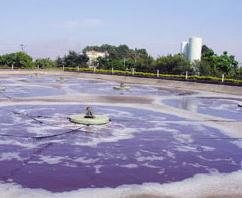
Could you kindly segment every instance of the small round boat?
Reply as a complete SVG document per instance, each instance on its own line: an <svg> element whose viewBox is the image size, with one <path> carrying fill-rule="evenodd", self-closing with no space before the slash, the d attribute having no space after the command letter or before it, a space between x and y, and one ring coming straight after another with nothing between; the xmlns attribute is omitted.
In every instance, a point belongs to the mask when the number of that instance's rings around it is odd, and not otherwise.
<svg viewBox="0 0 242 198"><path fill-rule="evenodd" d="M17 81L24 82L29 82L29 80L25 79L20 79Z"/></svg>
<svg viewBox="0 0 242 198"><path fill-rule="evenodd" d="M65 78L61 76L61 78L60 76L57 80L56 78L56 82L64 82L65 80Z"/></svg>
<svg viewBox="0 0 242 198"><path fill-rule="evenodd" d="M126 86L114 86L113 89L118 90L127 90L131 88L127 86Z"/></svg>
<svg viewBox="0 0 242 198"><path fill-rule="evenodd" d="M5 91L7 89L5 87L1 87L0 85L0 91Z"/></svg>
<svg viewBox="0 0 242 198"><path fill-rule="evenodd" d="M78 124L89 125L104 125L110 122L110 118L108 116L104 115L95 115L95 117L93 118L85 118L85 114L79 114L77 115L73 115L69 117L69 120L74 123Z"/></svg>

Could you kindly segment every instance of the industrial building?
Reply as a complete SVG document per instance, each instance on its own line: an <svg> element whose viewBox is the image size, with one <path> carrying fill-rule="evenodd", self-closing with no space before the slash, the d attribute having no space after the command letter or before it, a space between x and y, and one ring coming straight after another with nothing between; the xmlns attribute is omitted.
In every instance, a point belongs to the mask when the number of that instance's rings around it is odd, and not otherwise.
<svg viewBox="0 0 242 198"><path fill-rule="evenodd" d="M88 65L90 66L88 67L93 67L98 58L101 57L103 58L109 56L108 52L101 52L93 50L89 51L88 51L85 53L89 59Z"/></svg>
<svg viewBox="0 0 242 198"><path fill-rule="evenodd" d="M202 38L198 37L191 37L188 42L186 41L182 42L181 45L181 54L183 54L191 63L195 61L199 61L201 60L202 50Z"/></svg>

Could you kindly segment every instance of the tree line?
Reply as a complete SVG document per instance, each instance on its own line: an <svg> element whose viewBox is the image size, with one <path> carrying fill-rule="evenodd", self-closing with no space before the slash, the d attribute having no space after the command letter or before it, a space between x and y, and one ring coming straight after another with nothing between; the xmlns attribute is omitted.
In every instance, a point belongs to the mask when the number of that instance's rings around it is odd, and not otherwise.
<svg viewBox="0 0 242 198"><path fill-rule="evenodd" d="M69 67L74 67L78 65L82 67L87 67L87 64L88 58L86 55L78 54L79 53L73 51L69 51L69 54L64 56L63 58L58 57L55 61L49 58L41 58L34 60L31 56L24 52L19 52L2 55L0 57L0 66L10 67L19 68L38 68L42 69L49 68L60 67L64 66Z"/></svg>
<svg viewBox="0 0 242 198"><path fill-rule="evenodd" d="M24 52L19 52L1 55L0 58L0 65L5 67L26 68L41 68L39 69L58 67L77 67L84 68L88 67L89 58L87 57L86 52L92 50L100 52L105 52L109 55L105 57L99 57L93 64L100 69L110 69L112 68L116 70L130 70L133 68L139 72L156 72L158 69L160 73L171 74L183 74L187 72L194 75L217 76L221 77L222 74L234 78L242 79L242 70L234 56L225 51L220 55L216 54L212 49L205 45L202 48L202 56L201 61L198 61L191 63L181 54L168 55L155 58L149 55L146 49L131 49L126 45L114 46L105 44L100 46L88 46L83 49L83 53L78 53L74 51L69 51L67 55L59 57L55 60L48 58L42 58L33 60L33 58Z"/></svg>

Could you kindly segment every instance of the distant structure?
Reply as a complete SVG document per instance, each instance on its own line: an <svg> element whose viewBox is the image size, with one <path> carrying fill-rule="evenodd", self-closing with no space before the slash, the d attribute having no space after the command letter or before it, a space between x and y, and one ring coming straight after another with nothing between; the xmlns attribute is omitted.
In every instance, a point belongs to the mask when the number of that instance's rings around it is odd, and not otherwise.
<svg viewBox="0 0 242 198"><path fill-rule="evenodd" d="M93 50L89 50L91 51L86 51L85 53L89 59L88 65L90 66L88 67L94 67L96 62L98 61L96 60L100 57L104 58L105 57L109 56L108 52L101 52Z"/></svg>
<svg viewBox="0 0 242 198"><path fill-rule="evenodd" d="M195 61L199 61L201 60L202 50L202 38L196 37L191 37L188 42L185 41L181 43L181 54L183 54L191 63Z"/></svg>
<svg viewBox="0 0 242 198"><path fill-rule="evenodd" d="M24 52L25 50L25 45L24 44L20 44L21 51Z"/></svg>
<svg viewBox="0 0 242 198"><path fill-rule="evenodd" d="M185 41L184 40L181 44L181 54L182 54L186 57L188 58L188 56L189 52L188 54L189 50L188 48L189 46L189 42Z"/></svg>

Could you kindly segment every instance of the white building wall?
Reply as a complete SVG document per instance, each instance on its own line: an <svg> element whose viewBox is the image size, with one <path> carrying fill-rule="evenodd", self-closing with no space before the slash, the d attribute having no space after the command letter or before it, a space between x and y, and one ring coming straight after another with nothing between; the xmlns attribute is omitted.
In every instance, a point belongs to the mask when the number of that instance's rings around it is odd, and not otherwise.
<svg viewBox="0 0 242 198"><path fill-rule="evenodd" d="M183 54L190 62L199 61L201 60L202 50L202 38L196 37L191 37L188 42L185 41L181 43L181 54Z"/></svg>
<svg viewBox="0 0 242 198"><path fill-rule="evenodd" d="M188 59L191 61L189 62L199 61L201 60L202 50L202 38L196 37L192 37L190 38L189 39L189 45L188 50L189 48Z"/></svg>
<svg viewBox="0 0 242 198"><path fill-rule="evenodd" d="M184 40L181 44L181 54L182 54L186 57L188 58L188 53L189 43L185 41Z"/></svg>
<svg viewBox="0 0 242 198"><path fill-rule="evenodd" d="M92 50L91 51L87 51L86 54L89 59L89 63L87 63L91 66L93 65L96 60L100 57L104 57L108 56L108 53L106 52L100 52Z"/></svg>

